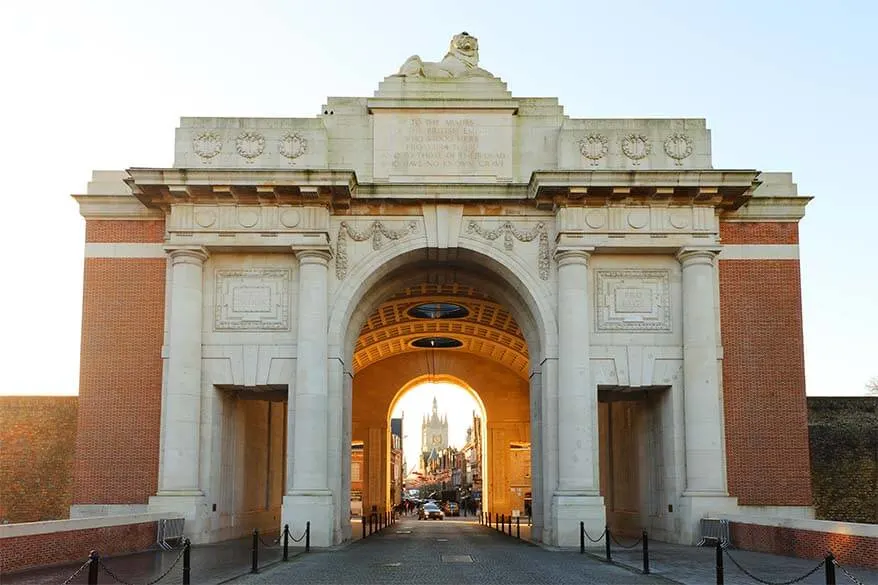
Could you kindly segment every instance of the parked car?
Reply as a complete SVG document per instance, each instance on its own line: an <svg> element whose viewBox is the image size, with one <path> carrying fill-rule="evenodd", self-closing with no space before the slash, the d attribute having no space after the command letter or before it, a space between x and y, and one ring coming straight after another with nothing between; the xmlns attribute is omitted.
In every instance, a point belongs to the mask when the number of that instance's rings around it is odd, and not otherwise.
<svg viewBox="0 0 878 585"><path fill-rule="evenodd" d="M419 509L418 516L419 520L426 519L434 519L443 520L445 516L444 512L434 503L427 502Z"/></svg>

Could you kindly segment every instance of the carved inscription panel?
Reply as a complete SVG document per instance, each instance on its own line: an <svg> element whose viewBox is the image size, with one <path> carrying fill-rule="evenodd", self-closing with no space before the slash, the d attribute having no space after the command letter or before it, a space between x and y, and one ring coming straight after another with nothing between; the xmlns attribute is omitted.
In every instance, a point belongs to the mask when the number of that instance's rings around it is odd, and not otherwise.
<svg viewBox="0 0 878 585"><path fill-rule="evenodd" d="M595 274L595 310L597 331L634 331L654 332L671 330L669 298L669 270L657 270L631 269L629 270L597 270Z"/></svg>
<svg viewBox="0 0 878 585"><path fill-rule="evenodd" d="M289 285L291 277L291 269L273 268L262 268L258 269L226 270L216 270L216 300L214 329L218 331L229 330L281 331L290 329L289 310Z"/></svg>
<svg viewBox="0 0 878 585"><path fill-rule="evenodd" d="M404 181L419 177L447 177L451 180L467 177L467 181L485 181L512 180L512 164L513 120L511 113L466 113L433 114L417 113L410 114L384 113L374 115L374 176L377 180Z"/></svg>

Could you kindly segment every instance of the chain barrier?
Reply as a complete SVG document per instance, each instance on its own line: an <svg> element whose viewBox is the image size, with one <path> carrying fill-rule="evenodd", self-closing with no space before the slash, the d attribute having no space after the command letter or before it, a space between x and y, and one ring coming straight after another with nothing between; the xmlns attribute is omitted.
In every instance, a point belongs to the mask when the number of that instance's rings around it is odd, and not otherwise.
<svg viewBox="0 0 878 585"><path fill-rule="evenodd" d="M144 585L154 585L166 577L173 570L183 557L185 552L185 548L177 557L165 572L153 580ZM117 582L123 585L135 585L122 579L117 575L104 563L103 559L98 559L99 565L104 572Z"/></svg>
<svg viewBox="0 0 878 585"><path fill-rule="evenodd" d="M259 541L264 547L269 548L280 548L277 546L280 542L283 534L281 531L281 534L275 539L269 543L264 540L261 536L258 536Z"/></svg>
<svg viewBox="0 0 878 585"><path fill-rule="evenodd" d="M770 581L759 578L740 565L731 555L727 549L723 549L725 554L740 571L752 579L764 585L792 585L806 579L825 566L826 560L822 561L816 566L805 574L797 578L785 581Z"/></svg>
<svg viewBox="0 0 878 585"><path fill-rule="evenodd" d="M79 575L90 563L91 560L87 561L74 572L68 579L64 581L62 585L69 585L75 577Z"/></svg>
<svg viewBox="0 0 878 585"><path fill-rule="evenodd" d="M307 528L299 538L294 538L290 532L290 540L293 542L300 542L306 537L307 533Z"/></svg>
<svg viewBox="0 0 878 585"><path fill-rule="evenodd" d="M832 563L842 571L848 579L856 585L866 585L850 573L841 565L833 557Z"/></svg>
<svg viewBox="0 0 878 585"><path fill-rule="evenodd" d="M615 538L615 536L611 533L610 535L611 539L615 544L624 549L632 549L640 545L643 540L642 536L636 541L630 545L625 545Z"/></svg>
<svg viewBox="0 0 878 585"><path fill-rule="evenodd" d="M601 542L599 541L603 540L607 533L607 530L605 529L600 536L596 539L592 538L584 528L582 530L588 540L594 543Z"/></svg>

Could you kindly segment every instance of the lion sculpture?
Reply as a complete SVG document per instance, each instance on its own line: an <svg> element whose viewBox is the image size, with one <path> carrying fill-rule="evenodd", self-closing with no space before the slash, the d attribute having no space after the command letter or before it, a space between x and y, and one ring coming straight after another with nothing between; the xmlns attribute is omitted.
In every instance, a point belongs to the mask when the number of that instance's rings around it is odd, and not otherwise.
<svg viewBox="0 0 878 585"><path fill-rule="evenodd" d="M466 31L454 36L451 41L449 50L441 62L425 62L417 54L410 57L402 66L396 76L407 77L434 78L439 79L475 77L494 77L491 73L478 67L478 39L470 35Z"/></svg>

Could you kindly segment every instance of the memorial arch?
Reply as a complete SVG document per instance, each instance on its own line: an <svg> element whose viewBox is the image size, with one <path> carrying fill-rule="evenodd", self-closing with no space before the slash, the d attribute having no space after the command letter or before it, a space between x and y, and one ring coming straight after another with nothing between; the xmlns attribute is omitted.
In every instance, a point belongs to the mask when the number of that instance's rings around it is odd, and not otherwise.
<svg viewBox="0 0 878 585"><path fill-rule="evenodd" d="M215 541L290 524L296 534L310 521L313 546L329 547L349 539L350 447L353 440L380 445L394 393L423 374L455 376L478 392L487 410L493 510L507 513L509 482L503 478L501 446L513 442L530 444L535 539L553 546L577 546L581 521L592 535L611 526L674 542L697 542L701 518L726 514L811 517L797 233L809 197L800 196L790 174L713 168L710 131L704 119L602 119L569 117L555 97L517 97L479 63L477 39L462 32L442 62L410 58L369 97L330 97L313 118L183 118L176 133L173 167L96 171L86 193L74 196L86 221L85 267L79 420L72 517L169 510L185 518L185 533L195 542ZM432 322L407 314L413 304L451 301L472 308L469 317ZM413 340L442 334L461 346L434 354L443 362L427 372Z"/></svg>

